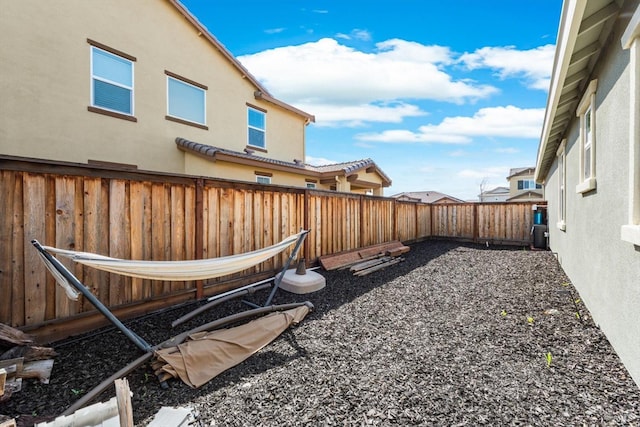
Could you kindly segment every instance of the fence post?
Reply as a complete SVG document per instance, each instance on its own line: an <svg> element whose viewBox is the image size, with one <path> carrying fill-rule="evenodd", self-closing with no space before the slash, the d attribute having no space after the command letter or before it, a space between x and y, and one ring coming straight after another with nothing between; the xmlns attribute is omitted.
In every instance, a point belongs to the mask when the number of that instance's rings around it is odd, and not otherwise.
<svg viewBox="0 0 640 427"><path fill-rule="evenodd" d="M473 207L473 239L474 243L478 243L479 237L479 227L478 208L478 204L474 204Z"/></svg>
<svg viewBox="0 0 640 427"><path fill-rule="evenodd" d="M204 255L204 205L203 201L204 185L204 180L201 178L197 178L195 182L196 190L195 199L196 197L195 214L195 255L196 259L202 259ZM204 287L203 280L196 280L196 299L199 300L204 297Z"/></svg>

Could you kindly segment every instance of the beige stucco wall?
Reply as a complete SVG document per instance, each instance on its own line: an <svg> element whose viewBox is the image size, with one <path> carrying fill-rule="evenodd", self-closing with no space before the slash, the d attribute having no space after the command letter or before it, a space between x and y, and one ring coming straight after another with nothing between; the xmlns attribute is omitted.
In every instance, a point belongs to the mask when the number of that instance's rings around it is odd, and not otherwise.
<svg viewBox="0 0 640 427"><path fill-rule="evenodd" d="M255 87L217 50L168 2L156 0L109 0L93 1L59 0L54 1L22 0L3 2L0 17L0 101L0 153L12 155L76 162L95 160L134 164L142 169L181 173L192 173L185 169L184 153L178 150L174 141L178 137L242 152L247 142L247 102L267 110L267 152L262 156L288 161L304 158L304 117L253 97ZM137 58L134 64L134 113L137 123L90 112L90 48L88 38ZM206 130L166 120L166 70L207 86L206 101Z"/></svg>
<svg viewBox="0 0 640 427"><path fill-rule="evenodd" d="M629 193L628 180L630 79L629 50L621 50L620 35L627 22L620 20L592 75L597 80L595 126L595 159L597 188L587 193L578 193L580 156L578 121L575 117L567 135L566 158L566 227L564 231L558 227L558 163L556 159L547 177L545 190L548 203L550 246L597 323L604 332L636 382L640 386L640 248L621 239L621 226L628 224Z"/></svg>
<svg viewBox="0 0 640 427"><path fill-rule="evenodd" d="M325 176L322 180L314 173L299 174L283 170L271 169L267 163L263 167L235 163L208 158L190 153L185 154L185 167L191 175L205 176L251 182L256 182L256 172L263 172L271 175L271 183L277 185L299 187L306 187L308 179L315 180L316 189L323 190L331 190L331 186L335 186L335 191L344 192L350 192L358 194L365 194L372 189L372 195L383 196L383 187L372 188L375 187L360 188L352 186L345 176L337 174L330 184ZM376 173L366 173L362 172L358 177L366 177L367 182L382 183L382 178Z"/></svg>
<svg viewBox="0 0 640 427"><path fill-rule="evenodd" d="M256 182L256 172L263 172L272 174L271 178L272 184L277 185L299 187L306 187L306 178L318 180L312 177L296 174L289 172L269 169L265 167L258 167L222 161L214 161L198 156L191 154L185 155L186 166L192 175L209 176L219 178L250 182ZM328 186L322 185L318 181L315 186L319 189L329 189Z"/></svg>

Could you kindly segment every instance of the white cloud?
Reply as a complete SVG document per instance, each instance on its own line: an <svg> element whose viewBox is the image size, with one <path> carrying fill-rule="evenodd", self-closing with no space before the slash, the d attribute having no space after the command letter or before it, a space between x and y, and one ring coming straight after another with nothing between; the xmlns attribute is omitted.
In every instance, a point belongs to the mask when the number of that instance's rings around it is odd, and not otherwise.
<svg viewBox="0 0 640 427"><path fill-rule="evenodd" d="M332 104L307 104L303 103L296 106L304 111L313 111L316 118L316 122L313 126L323 127L332 126L353 127L358 127L363 126L365 122L396 123L400 123L405 117L415 117L428 115L417 106L403 103L369 104L356 104L352 105Z"/></svg>
<svg viewBox="0 0 640 427"><path fill-rule="evenodd" d="M524 138L539 138L544 115L544 108L536 109L523 109L513 106L504 107L492 107L479 109L472 117L459 116L445 118L440 124L434 125L430 124L422 126L416 132L408 130L389 130L378 133L363 133L355 136L357 140L391 143L414 143L418 142L449 143L470 143L472 137L501 137Z"/></svg>
<svg viewBox="0 0 640 427"><path fill-rule="evenodd" d="M339 162L320 157L318 157L306 156L305 161L305 163L316 166L328 165L333 164L339 163Z"/></svg>
<svg viewBox="0 0 640 427"><path fill-rule="evenodd" d="M274 28L272 29L267 29L263 31L267 34L277 34L282 32L285 31L285 28Z"/></svg>
<svg viewBox="0 0 640 427"><path fill-rule="evenodd" d="M361 121L362 106L371 104L396 103L402 100L431 100L455 103L462 103L484 98L498 91L495 87L464 80L456 80L441 68L453 62L453 55L448 48L440 46L427 46L417 43L394 39L377 44L374 52L365 52L340 44L337 40L327 38L300 45L276 48L238 58L277 98L314 113L319 125L323 120L323 107L341 106L350 108L341 112L341 122ZM393 108L387 113L404 113L415 114L415 109L401 109ZM381 116L375 115L370 121L379 120ZM384 115L385 122L390 120ZM360 33L361 37L368 33Z"/></svg>
<svg viewBox="0 0 640 427"><path fill-rule="evenodd" d="M449 156L454 157L463 157L468 155L469 153L463 150L459 149L460 150L455 150L448 153Z"/></svg>
<svg viewBox="0 0 640 427"><path fill-rule="evenodd" d="M488 68L496 70L498 75L503 79L511 77L524 78L530 88L548 90L553 63L555 50L555 45L550 44L527 50L517 50L514 46L500 47L484 47L472 53L466 53L460 57L460 62L464 63L469 69Z"/></svg>

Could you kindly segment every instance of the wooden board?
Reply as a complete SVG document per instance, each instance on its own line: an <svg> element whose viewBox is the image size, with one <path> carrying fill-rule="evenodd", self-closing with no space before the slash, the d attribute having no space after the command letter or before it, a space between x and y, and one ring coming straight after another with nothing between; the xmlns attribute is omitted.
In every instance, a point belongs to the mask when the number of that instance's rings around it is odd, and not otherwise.
<svg viewBox="0 0 640 427"><path fill-rule="evenodd" d="M392 241L385 243L371 246L350 251L342 252L337 254L322 256L319 258L319 262L325 270L334 270L343 267L349 266L354 264L377 256L381 254L394 253L401 251L407 252L410 249L399 241Z"/></svg>

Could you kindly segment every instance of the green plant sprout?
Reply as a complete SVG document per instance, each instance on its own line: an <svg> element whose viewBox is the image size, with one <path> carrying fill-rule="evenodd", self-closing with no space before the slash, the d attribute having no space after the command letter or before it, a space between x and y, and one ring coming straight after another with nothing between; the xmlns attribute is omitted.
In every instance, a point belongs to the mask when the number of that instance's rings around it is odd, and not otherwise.
<svg viewBox="0 0 640 427"><path fill-rule="evenodd" d="M547 366L550 367L552 362L552 354L551 352L547 352L545 355L547 363Z"/></svg>
<svg viewBox="0 0 640 427"><path fill-rule="evenodd" d="M534 318L531 316L527 316L527 320L529 324L529 325L533 325L534 321Z"/></svg>
<svg viewBox="0 0 640 427"><path fill-rule="evenodd" d="M507 311L503 309L501 312L501 316L507 316Z"/></svg>
<svg viewBox="0 0 640 427"><path fill-rule="evenodd" d="M81 390L75 389L71 389L71 392L75 395L77 396L78 395L82 393L84 391L80 389Z"/></svg>

